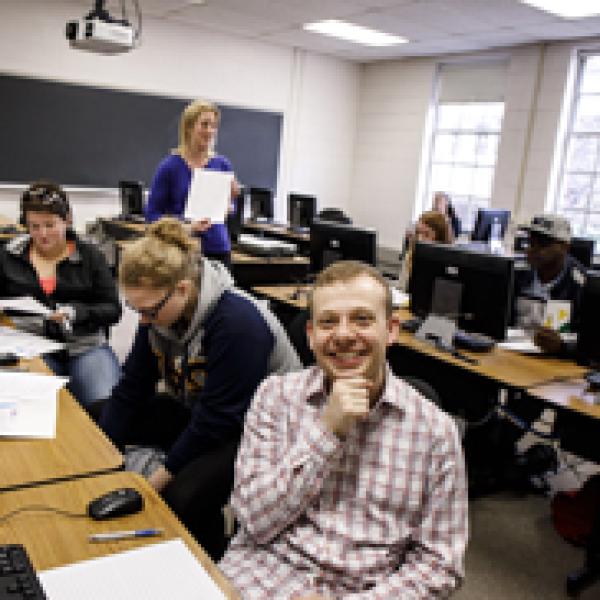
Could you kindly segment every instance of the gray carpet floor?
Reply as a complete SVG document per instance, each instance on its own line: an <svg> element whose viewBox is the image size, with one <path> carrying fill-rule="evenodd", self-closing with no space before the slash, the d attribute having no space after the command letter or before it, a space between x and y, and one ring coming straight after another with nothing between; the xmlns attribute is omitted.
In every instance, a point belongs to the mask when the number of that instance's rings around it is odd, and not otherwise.
<svg viewBox="0 0 600 600"><path fill-rule="evenodd" d="M568 573L583 566L583 551L565 542L554 529L551 520L549 499L537 496L519 497L500 494L470 502L470 515L471 535L466 557L466 577L462 588L453 596L453 600L556 600L568 598L565 589L565 580ZM600 583L596 583L580 596L580 600L600 600Z"/></svg>

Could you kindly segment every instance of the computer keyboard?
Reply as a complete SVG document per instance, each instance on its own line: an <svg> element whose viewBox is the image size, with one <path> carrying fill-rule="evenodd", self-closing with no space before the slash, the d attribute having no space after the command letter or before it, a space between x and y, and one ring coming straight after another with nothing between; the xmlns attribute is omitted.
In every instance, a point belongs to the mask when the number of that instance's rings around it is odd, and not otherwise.
<svg viewBox="0 0 600 600"><path fill-rule="evenodd" d="M39 581L25 549L22 545L14 544L2 544L0 547L0 600L48 600Z"/></svg>
<svg viewBox="0 0 600 600"><path fill-rule="evenodd" d="M237 245L239 249L253 255L264 256L292 256L297 254L297 245L283 241L256 236L249 234L239 234Z"/></svg>

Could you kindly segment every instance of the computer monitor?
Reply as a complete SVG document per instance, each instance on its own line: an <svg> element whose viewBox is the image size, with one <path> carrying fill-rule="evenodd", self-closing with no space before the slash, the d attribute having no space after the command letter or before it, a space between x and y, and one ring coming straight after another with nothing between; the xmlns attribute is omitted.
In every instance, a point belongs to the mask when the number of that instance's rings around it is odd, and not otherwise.
<svg viewBox="0 0 600 600"><path fill-rule="evenodd" d="M273 209L273 194L271 190L263 188L250 187L249 191L250 205L250 219L256 221L272 221L274 212Z"/></svg>
<svg viewBox="0 0 600 600"><path fill-rule="evenodd" d="M294 193L288 194L288 220L291 228L309 228L316 214L316 198L313 196Z"/></svg>
<svg viewBox="0 0 600 600"><path fill-rule="evenodd" d="M242 188L238 196L234 200L233 205L233 210L227 214L226 223L229 234L232 241L236 242L242 229L244 218L245 204L246 196L244 188Z"/></svg>
<svg viewBox="0 0 600 600"><path fill-rule="evenodd" d="M592 266L595 242L593 239L572 237L570 242L569 249L569 254L581 263L584 267L588 269Z"/></svg>
<svg viewBox="0 0 600 600"><path fill-rule="evenodd" d="M139 216L143 215L143 183L136 181L119 181L119 186L121 205L121 216L125 217L134 216Z"/></svg>
<svg viewBox="0 0 600 600"><path fill-rule="evenodd" d="M439 287L445 282L457 282L460 286L459 292L460 300L456 316L460 328L470 332L484 334L498 340L504 340L509 320L512 299L514 276L514 264L512 258L462 247L426 242L417 242L413 253L410 283L411 309L417 316L424 317L431 313L434 288Z"/></svg>
<svg viewBox="0 0 600 600"><path fill-rule="evenodd" d="M314 219L310 229L310 268L312 273L317 273L332 263L341 260L357 260L375 266L377 257L377 235L375 230Z"/></svg>
<svg viewBox="0 0 600 600"><path fill-rule="evenodd" d="M500 239L503 238L510 219L510 211L505 209L497 209L479 208L471 236L471 241L482 241L486 242L490 241L492 230L492 225L497 219L500 226Z"/></svg>
<svg viewBox="0 0 600 600"><path fill-rule="evenodd" d="M579 322L577 325L578 332L577 351L578 359L581 363L591 366L596 369L600 369L600 271L588 271L582 297L579 318Z"/></svg>

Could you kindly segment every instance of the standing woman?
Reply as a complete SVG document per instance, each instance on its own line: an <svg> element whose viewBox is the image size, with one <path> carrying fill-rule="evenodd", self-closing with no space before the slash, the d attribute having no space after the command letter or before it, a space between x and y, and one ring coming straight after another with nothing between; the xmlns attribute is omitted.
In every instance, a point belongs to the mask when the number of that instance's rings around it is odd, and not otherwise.
<svg viewBox="0 0 600 600"><path fill-rule="evenodd" d="M179 131L179 146L161 162L153 180L146 211L146 220L151 223L168 214L183 220L192 177L193 169L200 168L225 172L233 172L233 168L227 157L214 153L214 143L220 119L219 109L214 105L202 100L197 100L188 105L181 115ZM192 223L191 227L192 233L200 236L202 243L202 253L205 257L219 260L229 267L230 263L231 244L226 225L222 223L211 223L209 219L203 219ZM239 194L240 188L234 176L231 189L232 199Z"/></svg>
<svg viewBox="0 0 600 600"><path fill-rule="evenodd" d="M462 228L460 219L457 215L449 195L449 193L439 191L434 193L432 206L432 210L440 213L446 216L451 229L452 239L455 240L462 232Z"/></svg>
<svg viewBox="0 0 600 600"><path fill-rule="evenodd" d="M121 373L117 358L107 343L106 329L121 317L121 306L116 285L104 256L96 247L78 238L71 228L71 212L66 193L60 186L50 182L38 182L30 186L23 194L21 200L21 221L28 229L28 235L17 237L0 250L0 297L32 296L53 311L48 317L34 315L13 317L16 328L64 342L66 349L43 357L55 374L69 376L69 389L80 403L89 410L95 402L108 398Z"/></svg>

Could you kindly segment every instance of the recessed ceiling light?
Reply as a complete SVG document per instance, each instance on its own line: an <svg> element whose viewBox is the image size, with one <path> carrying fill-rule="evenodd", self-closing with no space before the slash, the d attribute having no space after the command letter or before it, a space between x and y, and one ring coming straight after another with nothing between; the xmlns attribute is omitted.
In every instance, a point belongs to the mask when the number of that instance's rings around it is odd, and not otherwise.
<svg viewBox="0 0 600 600"><path fill-rule="evenodd" d="M521 0L521 2L544 11L549 12L563 18L581 18L600 15L600 0Z"/></svg>
<svg viewBox="0 0 600 600"><path fill-rule="evenodd" d="M305 30L342 39L348 41L370 46L390 46L408 42L407 39L343 21L332 19L302 25Z"/></svg>

